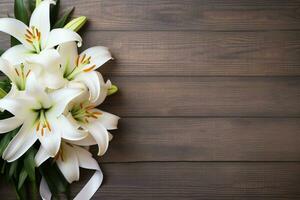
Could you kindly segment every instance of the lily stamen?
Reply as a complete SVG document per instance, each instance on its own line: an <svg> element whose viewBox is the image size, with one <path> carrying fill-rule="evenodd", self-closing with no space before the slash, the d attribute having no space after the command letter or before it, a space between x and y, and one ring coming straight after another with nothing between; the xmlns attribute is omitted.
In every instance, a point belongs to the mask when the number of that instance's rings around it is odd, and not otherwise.
<svg viewBox="0 0 300 200"><path fill-rule="evenodd" d="M52 130L50 124L46 118L44 111L45 112L44 110L41 110L39 115L40 115L39 119L38 120L36 130L37 132L41 131L41 135L44 136L44 132L45 130L43 129L48 129L49 132L53 131Z"/></svg>
<svg viewBox="0 0 300 200"><path fill-rule="evenodd" d="M93 69L97 66L95 65L92 66L88 68L83 70L85 72L89 72L93 70Z"/></svg>
<svg viewBox="0 0 300 200"><path fill-rule="evenodd" d="M27 29L25 34L25 38L27 42L29 42L38 53L41 51L41 33L36 27L32 27L28 29Z"/></svg>
<svg viewBox="0 0 300 200"><path fill-rule="evenodd" d="M92 112L91 110L95 108L95 105L89 104L81 102L82 103L78 103L80 104L75 105L71 111L73 118L84 123L89 123L89 118L98 119L101 114L102 116L102 113L98 111L96 111Z"/></svg>
<svg viewBox="0 0 300 200"><path fill-rule="evenodd" d="M15 68L15 73L16 71L17 76L21 76L20 75L18 71L19 70Z"/></svg>

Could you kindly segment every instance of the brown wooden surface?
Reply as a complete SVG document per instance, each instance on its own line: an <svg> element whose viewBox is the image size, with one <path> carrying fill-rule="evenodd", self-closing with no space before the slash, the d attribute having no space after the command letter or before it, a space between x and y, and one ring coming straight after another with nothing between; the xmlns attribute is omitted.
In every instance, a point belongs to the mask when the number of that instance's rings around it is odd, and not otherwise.
<svg viewBox="0 0 300 200"><path fill-rule="evenodd" d="M107 153L100 162L115 162L160 161L259 161L299 161L300 157L299 151L300 137L300 119L296 118L194 118L123 118L120 122L120 129L123 131L117 131L109 149Z"/></svg>
<svg viewBox="0 0 300 200"><path fill-rule="evenodd" d="M99 70L119 86L120 92L110 98L101 108L121 116L120 129L113 132L114 138L106 155L99 160L105 175L105 182L93 199L125 200L158 199L168 200L195 199L277 199L300 199L300 56L300 0L114 0L62 0L62 8L76 5L75 16L86 15L90 22L85 29L84 40L84 48L96 45L108 46L116 59ZM0 5L0 16L3 17L13 12L13 0L1 0ZM0 194L5 199L15 199L14 192L2 183L0 187ZM75 195L92 174L83 172L81 183L75 183L72 190ZM6 49L9 45L8 37L0 33L0 46Z"/></svg>
<svg viewBox="0 0 300 200"><path fill-rule="evenodd" d="M116 113L123 117L128 116L145 116L172 117L219 116L275 116L289 116L296 117L300 115L300 79L297 77L290 78L282 77L274 77L270 78L262 77L168 77L111 77L112 81L120 86L121 90L119 94L110 98L104 105L103 109Z"/></svg>

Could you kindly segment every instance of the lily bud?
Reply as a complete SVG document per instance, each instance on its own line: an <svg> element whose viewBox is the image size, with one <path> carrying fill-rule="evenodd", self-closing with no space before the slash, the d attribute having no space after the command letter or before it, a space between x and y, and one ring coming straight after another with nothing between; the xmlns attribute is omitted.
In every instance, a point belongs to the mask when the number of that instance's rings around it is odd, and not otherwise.
<svg viewBox="0 0 300 200"><path fill-rule="evenodd" d="M118 91L118 87L115 85L111 85L111 86L108 90L107 96L109 96L117 92Z"/></svg>
<svg viewBox="0 0 300 200"><path fill-rule="evenodd" d="M87 17L83 16L82 16L80 17L79 17L75 19L74 19L67 24L66 24L64 28L72 30L76 32L80 30L87 21Z"/></svg>

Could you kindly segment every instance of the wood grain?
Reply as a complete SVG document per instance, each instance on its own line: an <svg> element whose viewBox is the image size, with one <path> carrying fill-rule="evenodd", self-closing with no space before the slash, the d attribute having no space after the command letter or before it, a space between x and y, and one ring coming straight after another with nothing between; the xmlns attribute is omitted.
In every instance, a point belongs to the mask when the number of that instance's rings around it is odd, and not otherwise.
<svg viewBox="0 0 300 200"><path fill-rule="evenodd" d="M110 65L104 68L104 72L110 75L129 75L174 76L276 76L286 75L293 76L300 75L300 60L299 56L300 50L300 41L299 32L254 32L233 33L217 32L213 33L207 32L147 32L112 32L88 32L85 36L85 48L95 45L103 45L109 47L117 60Z"/></svg>
<svg viewBox="0 0 300 200"><path fill-rule="evenodd" d="M199 116L203 117L224 116L252 116L257 117L262 116L266 117L271 116L278 116L300 117L300 81L298 77L293 78L277 77L278 78L236 77L113 77L111 80L120 87L120 91L117 95L113 96L106 102L102 108L123 117L141 117L145 116L150 117L154 116L165 117L188 117Z"/></svg>
<svg viewBox="0 0 300 200"><path fill-rule="evenodd" d="M300 41L299 32L247 32L237 33L217 32L213 33L205 32L191 32L187 33L183 32L118 32L112 31L104 32L89 32L84 35L84 49L92 46L101 45L109 47L116 60L102 67L102 72L110 76L198 76L295 76L300 75ZM1 37L0 47L8 47L8 37Z"/></svg>
<svg viewBox="0 0 300 200"><path fill-rule="evenodd" d="M157 0L153 1L145 0L76 0L69 1L62 1L62 8L76 5L75 16L85 15L89 18L90 24L89 29L92 30L204 30L206 31L211 30L215 31L226 30L282 30L299 29L300 25L299 14L300 1L296 0L283 1L277 0L262 0L258 1L244 0L217 0L213 1L209 0L187 0L183 1L177 0ZM0 17L6 17L8 13L12 16L13 6L13 0L2 0L0 4L1 10Z"/></svg>
<svg viewBox="0 0 300 200"><path fill-rule="evenodd" d="M223 199L284 199L300 199L299 183L300 184L300 163L130 163L126 164L103 164L102 167L105 177L104 184L99 192L98 191L93 199L129 199L134 200L147 199L160 199L164 200L183 199ZM72 191L78 191L83 185L81 181L81 184L75 184Z"/></svg>
<svg viewBox="0 0 300 200"><path fill-rule="evenodd" d="M300 2L296 0L283 1L277 0L262 0L258 1L244 0L217 0L213 1L209 0L158 0L154 1L144 0L100 0L96 1L84 0L74 0L72 1L62 1L64 6L72 6L76 5L75 15L84 15L88 17L90 22L88 29L93 30L207 30L219 30L276 30L299 29L300 26L299 13Z"/></svg>
<svg viewBox="0 0 300 200"><path fill-rule="evenodd" d="M126 118L120 120L119 130L112 132L115 136L110 146L108 151L100 162L125 162L148 161L300 161L300 138L298 137L300 133L300 118L280 118L276 119L268 118L177 118L173 119L165 118Z"/></svg>
<svg viewBox="0 0 300 200"><path fill-rule="evenodd" d="M176 199L185 200L204 199L213 200L252 199L283 200L291 199L295 200L300 198L299 184L300 184L300 163L245 163L241 162L233 163L175 163L170 162L162 163L157 162L155 163L135 163L113 164L102 164L101 167L105 175L103 185L92 199L110 200L108 199L119 200L123 199L138 200L142 199L149 200L155 199L166 200L171 200ZM92 174L82 171L81 176L81 182L72 184L72 192L74 196L81 189ZM3 184L3 180L1 180L0 194L5 197L5 200L15 200L15 196L12 190L9 186Z"/></svg>

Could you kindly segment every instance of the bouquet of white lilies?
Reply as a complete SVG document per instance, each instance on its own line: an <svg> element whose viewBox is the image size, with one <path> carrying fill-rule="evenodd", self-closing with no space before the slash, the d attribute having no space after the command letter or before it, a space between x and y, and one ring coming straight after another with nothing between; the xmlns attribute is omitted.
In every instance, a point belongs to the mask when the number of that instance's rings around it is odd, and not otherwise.
<svg viewBox="0 0 300 200"><path fill-rule="evenodd" d="M36 199L38 190L35 184L40 184L39 193L43 199L49 200L61 193L67 193L69 184L79 179L80 168L90 169L96 172L74 199L90 199L101 185L103 176L98 164L89 151L90 145L98 145L98 156L104 155L113 136L107 131L116 129L119 117L96 108L104 101L107 96L116 92L118 88L109 81L105 82L102 76L96 69L113 58L106 47L98 46L90 48L78 54L78 49L83 41L77 32L86 21L86 17L79 17L67 23L68 18L72 10L67 11L60 19L56 21L60 1L44 0L29 0L25 2L21 0L15 0L15 18L0 18L0 31L12 35L12 47L2 53L0 60L0 70L5 76L0 83L0 134L0 155L4 158L0 162L2 175L15 187L18 199Z"/></svg>

